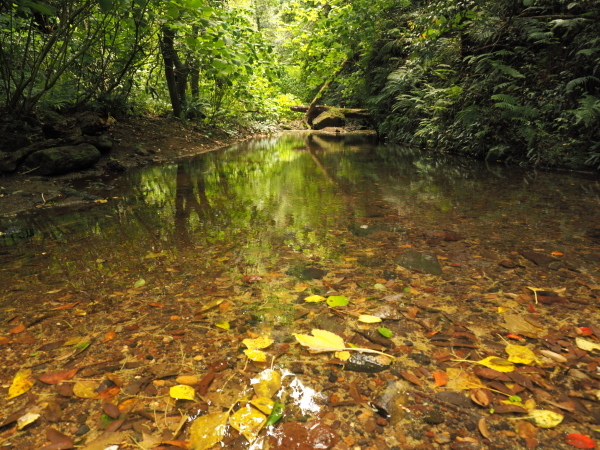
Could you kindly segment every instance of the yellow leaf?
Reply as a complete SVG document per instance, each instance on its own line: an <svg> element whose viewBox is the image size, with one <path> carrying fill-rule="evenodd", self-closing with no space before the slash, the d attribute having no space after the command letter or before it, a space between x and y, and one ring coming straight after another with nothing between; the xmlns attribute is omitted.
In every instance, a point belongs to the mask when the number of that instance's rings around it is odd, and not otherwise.
<svg viewBox="0 0 600 450"><path fill-rule="evenodd" d="M32 374L30 369L21 369L16 373L10 386L8 392L7 399L11 399L19 396L25 393L31 389L34 384L34 382L28 377Z"/></svg>
<svg viewBox="0 0 600 450"><path fill-rule="evenodd" d="M255 392L258 397L264 397L271 398L281 387L281 375L278 371L270 369L266 369L260 373L257 377L251 380L251 384L252 384Z"/></svg>
<svg viewBox="0 0 600 450"><path fill-rule="evenodd" d="M275 402L269 398L265 397L259 397L250 401L251 404L265 414L268 415L271 413Z"/></svg>
<svg viewBox="0 0 600 450"><path fill-rule="evenodd" d="M477 376L469 372L467 372L461 369L453 368L448 368L446 371L449 380L446 386L450 389L454 389L467 390L481 388L486 388L481 381Z"/></svg>
<svg viewBox="0 0 600 450"><path fill-rule="evenodd" d="M509 308L499 306L498 308L497 306L497 312L499 313L503 313L507 311L508 309Z"/></svg>
<svg viewBox="0 0 600 450"><path fill-rule="evenodd" d="M230 330L230 323L226 321L222 321L222 322L215 323L215 326L221 328L225 330Z"/></svg>
<svg viewBox="0 0 600 450"><path fill-rule="evenodd" d="M344 351L346 348L342 338L335 334L325 330L313 329L312 332L313 336L293 333L298 342L302 345L308 347L311 352Z"/></svg>
<svg viewBox="0 0 600 450"><path fill-rule="evenodd" d="M73 388L73 392L76 397L83 398L95 398L98 394L95 389L99 386L99 382L94 381L90 380L85 380L83 381L79 381L74 384Z"/></svg>
<svg viewBox="0 0 600 450"><path fill-rule="evenodd" d="M155 258L166 257L167 255L163 252L156 252L158 253L152 252L148 252L144 257L144 259L151 259Z"/></svg>
<svg viewBox="0 0 600 450"><path fill-rule="evenodd" d="M375 323L382 322L382 319L378 317L370 315L359 315L358 319L357 320L364 323Z"/></svg>
<svg viewBox="0 0 600 450"><path fill-rule="evenodd" d="M170 387L169 393L171 398L177 399L190 400L195 400L195 390L192 386L180 384L175 386Z"/></svg>
<svg viewBox="0 0 600 450"><path fill-rule="evenodd" d="M564 417L563 415L547 410L543 410L536 409L529 411L529 415L524 419L529 419L535 425L542 428L551 428L555 427L561 423Z"/></svg>
<svg viewBox="0 0 600 450"><path fill-rule="evenodd" d="M335 352L334 355L337 358L343 361L347 361L350 357L351 355L349 351L341 351L339 352Z"/></svg>
<svg viewBox="0 0 600 450"><path fill-rule="evenodd" d="M326 300L326 298L322 296L318 295L313 295L305 298L305 302L321 302Z"/></svg>
<svg viewBox="0 0 600 450"><path fill-rule="evenodd" d="M250 350L267 348L275 341L266 336L259 336L258 338L252 339L245 339L241 342Z"/></svg>
<svg viewBox="0 0 600 450"><path fill-rule="evenodd" d="M255 440L258 434L266 422L267 418L263 413L257 410L248 404L245 407L241 408L230 417L229 422L230 425L241 433L251 443Z"/></svg>
<svg viewBox="0 0 600 450"><path fill-rule="evenodd" d="M479 361L475 361L475 363L491 368L500 372L511 372L515 370L513 363L505 359L493 356L489 356Z"/></svg>
<svg viewBox="0 0 600 450"><path fill-rule="evenodd" d="M527 347L513 344L508 344L505 349L506 353L509 355L508 360L513 363L525 364L529 365L537 361L537 359L533 351L528 348Z"/></svg>
<svg viewBox="0 0 600 450"><path fill-rule="evenodd" d="M17 419L17 429L20 430L31 423L35 422L40 416L40 414L30 412L25 414Z"/></svg>
<svg viewBox="0 0 600 450"><path fill-rule="evenodd" d="M260 362L265 362L267 361L267 357L266 353L260 350L254 349L244 349L244 352L249 359L253 361Z"/></svg>
<svg viewBox="0 0 600 450"><path fill-rule="evenodd" d="M100 203L98 204L106 203L109 201L106 199L98 199L93 201L96 203Z"/></svg>
<svg viewBox="0 0 600 450"><path fill-rule="evenodd" d="M190 450L205 450L211 448L222 440L225 434L227 421L229 414L228 412L224 412L220 413L213 413L198 417L192 424L190 428Z"/></svg>
<svg viewBox="0 0 600 450"><path fill-rule="evenodd" d="M600 350L600 344L578 337L576 339L576 345L581 349L587 351Z"/></svg>

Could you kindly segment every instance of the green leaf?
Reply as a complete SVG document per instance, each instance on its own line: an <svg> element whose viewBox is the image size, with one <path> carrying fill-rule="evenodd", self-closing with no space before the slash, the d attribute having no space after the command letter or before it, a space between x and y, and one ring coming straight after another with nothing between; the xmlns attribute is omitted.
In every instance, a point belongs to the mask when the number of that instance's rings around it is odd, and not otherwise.
<svg viewBox="0 0 600 450"><path fill-rule="evenodd" d="M142 278L141 278L137 280L134 285L134 288L139 288L145 285L146 283L144 279Z"/></svg>
<svg viewBox="0 0 600 450"><path fill-rule="evenodd" d="M91 344L91 342L87 341L83 342L81 342L77 344L73 345L73 348L80 349L80 353L86 350Z"/></svg>
<svg viewBox="0 0 600 450"><path fill-rule="evenodd" d="M382 327L380 328L378 328L378 332L383 336L388 338L392 337L393 333L392 331L386 328Z"/></svg>
<svg viewBox="0 0 600 450"><path fill-rule="evenodd" d="M278 422L281 419L285 405L276 401L271 412L266 421L265 426L271 426Z"/></svg>
<svg viewBox="0 0 600 450"><path fill-rule="evenodd" d="M33 9L45 15L50 16L55 16L56 14L56 8L50 5L48 5L44 3L37 3L31 2L28 6ZM111 2L112 4L112 0L110 0Z"/></svg>
<svg viewBox="0 0 600 450"><path fill-rule="evenodd" d="M326 301L327 303L330 307L347 306L349 302L348 302L347 298L343 295L339 295L337 296L332 296L328 297Z"/></svg>
<svg viewBox="0 0 600 450"><path fill-rule="evenodd" d="M175 19L179 18L180 12L179 8L173 7L171 7L167 9L166 14L172 18Z"/></svg>
<svg viewBox="0 0 600 450"><path fill-rule="evenodd" d="M113 0L97 0L99 1L99 5L103 13L108 13L110 10L113 4Z"/></svg>

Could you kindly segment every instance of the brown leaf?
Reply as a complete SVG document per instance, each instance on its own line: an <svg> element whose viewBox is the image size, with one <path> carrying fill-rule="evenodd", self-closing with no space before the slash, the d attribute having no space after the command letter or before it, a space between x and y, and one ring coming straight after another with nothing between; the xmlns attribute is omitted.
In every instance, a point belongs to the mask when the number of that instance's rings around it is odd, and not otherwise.
<svg viewBox="0 0 600 450"><path fill-rule="evenodd" d="M81 302L78 301L76 302L75 302L59 306L51 309L52 311L59 310L64 310L72 308Z"/></svg>
<svg viewBox="0 0 600 450"><path fill-rule="evenodd" d="M64 371L52 372L48 372L39 376L37 379L47 384L51 384L52 385L61 383L62 381L69 380L75 376L79 369L75 368L70 370Z"/></svg>
<svg viewBox="0 0 600 450"><path fill-rule="evenodd" d="M531 439L535 437L537 433L538 429L535 425L527 421L518 421L516 424L516 429L519 436L524 439Z"/></svg>
<svg viewBox="0 0 600 450"><path fill-rule="evenodd" d="M54 444L62 442L68 443L72 446L63 448L70 448L73 446L74 442L72 438L53 428L48 428L46 431L46 437L50 442Z"/></svg>
<svg viewBox="0 0 600 450"><path fill-rule="evenodd" d="M111 403L105 402L102 406L104 412L110 417L117 419L121 413L120 408L116 405Z"/></svg>
<svg viewBox="0 0 600 450"><path fill-rule="evenodd" d="M105 428L105 432L114 432L118 430L123 424L125 420L119 419L112 422Z"/></svg>
<svg viewBox="0 0 600 450"><path fill-rule="evenodd" d="M491 436L489 432L489 430L487 426L486 418L481 418L478 422L478 428L483 437L484 437L491 440Z"/></svg>
<svg viewBox="0 0 600 450"><path fill-rule="evenodd" d="M21 333L26 330L26 329L25 325L21 323L12 328L9 332L9 334L17 334Z"/></svg>
<svg viewBox="0 0 600 450"><path fill-rule="evenodd" d="M422 383L420 379L413 374L409 372L403 371L405 372L400 372L400 375L408 381L418 386L422 386Z"/></svg>
<svg viewBox="0 0 600 450"><path fill-rule="evenodd" d="M470 397L473 402L483 407L487 407L490 403L492 399L490 395L488 395L488 391L484 389L474 389L470 391Z"/></svg>
<svg viewBox="0 0 600 450"><path fill-rule="evenodd" d="M103 390L94 397L94 398L99 399L105 399L113 397L119 393L121 389L117 386L113 386Z"/></svg>

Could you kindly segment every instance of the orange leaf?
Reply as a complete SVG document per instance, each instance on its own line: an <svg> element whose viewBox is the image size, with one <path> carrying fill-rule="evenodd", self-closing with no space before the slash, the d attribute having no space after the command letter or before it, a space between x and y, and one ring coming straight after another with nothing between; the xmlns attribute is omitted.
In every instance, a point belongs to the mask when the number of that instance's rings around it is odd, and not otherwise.
<svg viewBox="0 0 600 450"><path fill-rule="evenodd" d="M435 387L439 387L444 386L448 383L449 379L448 375L444 372L435 371L433 374L435 382Z"/></svg>
<svg viewBox="0 0 600 450"><path fill-rule="evenodd" d="M26 329L25 325L21 323L22 324L17 325L10 330L9 333L10 334L17 334L21 333L26 330Z"/></svg>
<svg viewBox="0 0 600 450"><path fill-rule="evenodd" d="M518 335L514 334L507 334L506 337L509 338L519 340L524 340L524 338Z"/></svg>
<svg viewBox="0 0 600 450"><path fill-rule="evenodd" d="M163 441L159 443L162 444L183 448L181 449L190 449L190 446L188 441L170 440L166 441Z"/></svg>
<svg viewBox="0 0 600 450"><path fill-rule="evenodd" d="M0 336L0 345L5 344L7 344L11 342L10 338L4 336Z"/></svg>
<svg viewBox="0 0 600 450"><path fill-rule="evenodd" d="M61 383L63 381L73 378L79 369L75 368L70 370L64 371L52 372L48 372L39 376L38 379L43 382L47 384L52 384L52 385Z"/></svg>
<svg viewBox="0 0 600 450"><path fill-rule="evenodd" d="M594 440L587 436L581 434L575 433L571 433L565 436L565 442L570 445L582 449L588 449L595 448L596 444Z"/></svg>
<svg viewBox="0 0 600 450"><path fill-rule="evenodd" d="M155 302L150 302L149 301L148 306L159 308L163 308L164 307L163 304Z"/></svg>
<svg viewBox="0 0 600 450"><path fill-rule="evenodd" d="M220 303L218 307L220 312L222 313L227 311L232 307L232 303L228 301L223 301L225 302Z"/></svg>
<svg viewBox="0 0 600 450"><path fill-rule="evenodd" d="M51 309L52 310L64 310L69 309L75 306L81 302L78 301L76 302L75 302L59 306Z"/></svg>
<svg viewBox="0 0 600 450"><path fill-rule="evenodd" d="M119 393L120 392L120 388L116 386L114 386L106 389L102 391L97 395L93 398L100 399L105 399L113 397Z"/></svg>
<svg viewBox="0 0 600 450"><path fill-rule="evenodd" d="M112 331L107 332L104 337L103 342L106 342L113 339L117 336L117 334L116 332L111 330Z"/></svg>

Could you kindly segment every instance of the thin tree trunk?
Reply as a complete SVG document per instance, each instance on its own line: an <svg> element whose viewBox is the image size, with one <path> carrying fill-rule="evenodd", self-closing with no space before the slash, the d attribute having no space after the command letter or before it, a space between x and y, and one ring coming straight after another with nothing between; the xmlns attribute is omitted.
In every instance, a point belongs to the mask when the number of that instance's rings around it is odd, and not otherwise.
<svg viewBox="0 0 600 450"><path fill-rule="evenodd" d="M303 122L310 128L312 125L312 120L311 116L314 110L317 105L321 100L330 85L337 77L346 67L350 63L350 59L346 59L341 65L337 71L333 74L331 78L322 85L317 94L312 101L309 106L304 117Z"/></svg>

